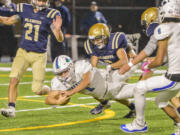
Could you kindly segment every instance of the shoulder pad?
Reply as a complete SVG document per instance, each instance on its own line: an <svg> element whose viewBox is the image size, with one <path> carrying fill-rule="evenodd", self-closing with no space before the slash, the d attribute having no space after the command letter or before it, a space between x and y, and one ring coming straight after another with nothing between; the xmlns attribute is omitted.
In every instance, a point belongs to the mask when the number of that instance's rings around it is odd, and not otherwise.
<svg viewBox="0 0 180 135"><path fill-rule="evenodd" d="M25 3L21 3L17 4L17 5L16 9L17 7L17 12L20 12L18 13L23 12L23 10Z"/></svg>
<svg viewBox="0 0 180 135"><path fill-rule="evenodd" d="M154 33L154 37L158 40L162 40L170 36L171 32L170 27L166 24L161 24L155 29Z"/></svg>
<svg viewBox="0 0 180 135"><path fill-rule="evenodd" d="M122 32L117 32L115 33L114 34L114 35L112 39L112 49L115 49L120 48L120 42L124 40L125 39L126 39L125 34ZM128 40L126 40L126 41L127 41Z"/></svg>
<svg viewBox="0 0 180 135"><path fill-rule="evenodd" d="M75 65L75 73L77 74L82 73L80 74L84 74L91 70L92 68L91 64L87 61L85 60L80 60L76 62Z"/></svg>

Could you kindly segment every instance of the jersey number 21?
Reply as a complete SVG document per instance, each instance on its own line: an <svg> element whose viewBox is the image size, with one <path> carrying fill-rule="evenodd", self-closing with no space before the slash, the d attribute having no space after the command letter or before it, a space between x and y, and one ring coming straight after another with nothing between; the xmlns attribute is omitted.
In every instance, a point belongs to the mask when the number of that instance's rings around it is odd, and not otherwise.
<svg viewBox="0 0 180 135"><path fill-rule="evenodd" d="M37 42L38 41L39 31L40 25L34 25L31 23L26 23L24 26L24 28L28 28L27 29L25 33L25 39L27 40L31 40L32 41L33 40ZM32 34L32 33L34 29L34 37L31 37L30 34Z"/></svg>

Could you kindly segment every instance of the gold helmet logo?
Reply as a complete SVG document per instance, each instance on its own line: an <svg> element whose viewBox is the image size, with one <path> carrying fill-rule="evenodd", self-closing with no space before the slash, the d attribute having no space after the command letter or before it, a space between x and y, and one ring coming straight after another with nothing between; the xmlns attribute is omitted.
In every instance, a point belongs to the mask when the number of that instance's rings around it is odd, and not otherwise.
<svg viewBox="0 0 180 135"><path fill-rule="evenodd" d="M154 22L158 22L158 8L154 7L152 7L147 9L142 13L141 18L141 24L143 27L143 28L147 29L150 24Z"/></svg>
<svg viewBox="0 0 180 135"><path fill-rule="evenodd" d="M105 45L108 43L110 35L110 33L109 29L107 25L102 23L96 23L98 24L94 24L89 30L88 34L88 38L93 42L94 40L102 38L104 42Z"/></svg>

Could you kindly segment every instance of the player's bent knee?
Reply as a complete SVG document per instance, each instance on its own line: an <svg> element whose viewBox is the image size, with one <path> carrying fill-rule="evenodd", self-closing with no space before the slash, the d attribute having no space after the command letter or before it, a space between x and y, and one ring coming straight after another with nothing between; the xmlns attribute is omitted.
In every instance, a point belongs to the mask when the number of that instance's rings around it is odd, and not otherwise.
<svg viewBox="0 0 180 135"><path fill-rule="evenodd" d="M134 93L138 94L142 94L142 95L146 93L145 89L146 91L145 83L143 81L139 81L136 86L134 90Z"/></svg>
<svg viewBox="0 0 180 135"><path fill-rule="evenodd" d="M43 87L43 81L34 81L32 84L32 90L35 94L39 95L43 95L41 93L41 91Z"/></svg>
<svg viewBox="0 0 180 135"><path fill-rule="evenodd" d="M50 87L46 85L44 85L40 91L36 92L37 95L47 95L50 91Z"/></svg>

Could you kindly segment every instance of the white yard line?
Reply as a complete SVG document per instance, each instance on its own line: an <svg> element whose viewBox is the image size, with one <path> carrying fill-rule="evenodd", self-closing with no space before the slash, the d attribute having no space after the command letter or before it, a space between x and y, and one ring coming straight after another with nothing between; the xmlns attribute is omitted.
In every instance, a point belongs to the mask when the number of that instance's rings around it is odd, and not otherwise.
<svg viewBox="0 0 180 135"><path fill-rule="evenodd" d="M94 98L90 96L88 97L80 97L77 99L90 99Z"/></svg>
<svg viewBox="0 0 180 135"><path fill-rule="evenodd" d="M64 108L77 107L84 105L90 105L99 104L97 103L88 103L86 104L79 104L71 105L59 106L55 106L44 108L28 109L22 110L18 110L15 112L23 112L32 111L36 111L47 110L57 108Z"/></svg>
<svg viewBox="0 0 180 135"><path fill-rule="evenodd" d="M154 70L154 73L157 74L161 74L166 73L166 70ZM0 67L0 71L11 71L11 68L9 67ZM46 72L52 72L52 68L46 68ZM139 70L139 69L134 72L136 73L142 73L142 70ZM28 68L27 71L32 71L32 68Z"/></svg>
<svg viewBox="0 0 180 135"><path fill-rule="evenodd" d="M31 96L22 96L25 98L31 98L42 97L42 96L37 95L33 95Z"/></svg>
<svg viewBox="0 0 180 135"><path fill-rule="evenodd" d="M32 109L18 110L15 112L24 112L35 111L48 110L56 108L63 108L78 107L84 105L91 105L100 104L98 102L94 102L94 103L78 104L72 105L58 106L53 106L45 108L38 108ZM155 98L153 97L151 98L146 98L147 101L154 101ZM110 101L111 103L115 103L117 101ZM134 101L134 99L129 99L130 101Z"/></svg>
<svg viewBox="0 0 180 135"><path fill-rule="evenodd" d="M21 82L18 84L23 85L32 84L32 82ZM0 83L0 86L8 86L10 84L8 83ZM44 83L48 83L52 81L44 81Z"/></svg>
<svg viewBox="0 0 180 135"><path fill-rule="evenodd" d="M5 72L10 71L11 71L11 67L0 67L0 71L7 71ZM46 68L46 72L52 72L52 68ZM32 68L28 68L27 71L32 71Z"/></svg>

